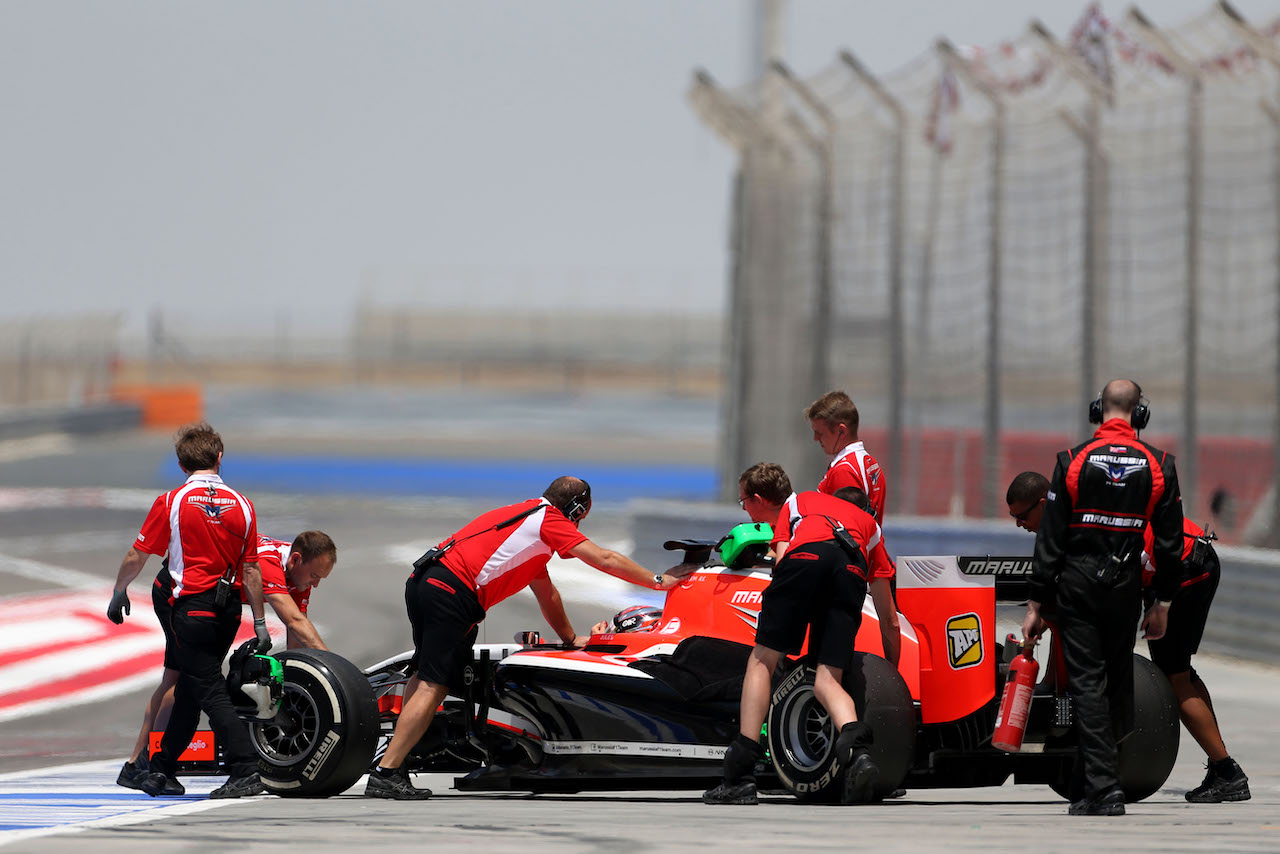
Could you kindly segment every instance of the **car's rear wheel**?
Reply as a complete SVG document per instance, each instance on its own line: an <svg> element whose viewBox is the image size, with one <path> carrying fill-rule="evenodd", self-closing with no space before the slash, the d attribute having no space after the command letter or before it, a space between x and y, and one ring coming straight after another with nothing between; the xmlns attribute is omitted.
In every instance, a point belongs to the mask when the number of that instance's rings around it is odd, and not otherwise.
<svg viewBox="0 0 1280 854"><path fill-rule="evenodd" d="M1147 658L1134 654L1134 731L1118 744L1119 759L1118 778L1127 802L1140 801L1159 791L1171 773L1177 757L1180 737L1180 722L1176 697L1166 676ZM1050 784L1054 791L1068 800L1071 763L1066 762L1061 777Z"/></svg>
<svg viewBox="0 0 1280 854"><path fill-rule="evenodd" d="M801 800L823 802L838 801L842 785L834 749L836 732L826 712L814 696L814 668L801 666L784 675L774 692L768 718L768 745L775 770L783 785ZM843 685L853 698L859 719L869 725L874 741L868 750L880 773L873 797L881 800L900 786L910 766L915 736L915 713L909 691L897 670L879 656L857 652L844 674Z"/></svg>
<svg viewBox="0 0 1280 854"><path fill-rule="evenodd" d="M351 663L331 652L315 650L290 650L275 656L284 668L284 693L278 714L271 720L251 723L249 734L259 757L259 774L266 789L281 796L324 797L337 794L351 787L368 769L379 739L379 710L367 677Z"/></svg>

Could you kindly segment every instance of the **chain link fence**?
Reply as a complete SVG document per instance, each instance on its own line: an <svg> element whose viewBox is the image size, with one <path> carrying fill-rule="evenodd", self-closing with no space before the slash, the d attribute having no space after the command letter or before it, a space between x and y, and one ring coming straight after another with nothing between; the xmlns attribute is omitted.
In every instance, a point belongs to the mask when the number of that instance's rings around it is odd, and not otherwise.
<svg viewBox="0 0 1280 854"><path fill-rule="evenodd" d="M774 62L766 85L730 92L700 71L689 94L698 115L741 154L735 208L726 434L721 466L726 495L736 489L736 474L756 459L778 460L802 483L816 482L822 466L800 411L830 387L847 389L862 410L863 437L887 470L891 513L1001 516L1005 485L1021 469L1052 470L1054 450L1074 444L1090 431L1084 408L1107 380L1121 375L1139 380L1153 408L1150 440L1177 453L1188 514L1217 526L1226 539L1276 545L1275 451L1280 373L1280 263L1280 22L1254 28L1221 2L1196 19L1171 30L1155 27L1135 8L1121 21L1090 5L1063 40L1033 22L1024 34L993 49L956 48L944 39L905 68L877 80L848 52L807 80Z"/></svg>

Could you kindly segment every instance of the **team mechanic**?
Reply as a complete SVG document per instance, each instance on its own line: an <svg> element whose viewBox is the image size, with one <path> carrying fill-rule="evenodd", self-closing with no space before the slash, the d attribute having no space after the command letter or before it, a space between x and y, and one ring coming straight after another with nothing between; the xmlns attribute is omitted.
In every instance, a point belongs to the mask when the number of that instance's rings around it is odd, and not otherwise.
<svg viewBox="0 0 1280 854"><path fill-rule="evenodd" d="M272 644L264 620L262 580L256 553L258 538L253 504L222 481L219 474L223 453L222 439L206 422L181 429L175 447L179 465L188 478L183 486L157 497L133 545L122 561L107 616L118 625L129 611L127 586L137 577L150 554L167 554L174 598L171 623L176 645L178 678L172 711L158 752L151 762L151 770L138 784L149 796L185 794L185 789L174 777L178 758L187 748L203 711L207 714L218 741L224 745L231 776L210 798L235 798L264 792L257 773L256 758L246 728L240 723L228 694L221 666L240 625L241 601L232 591L238 574L253 613L258 652L266 652Z"/></svg>
<svg viewBox="0 0 1280 854"><path fill-rule="evenodd" d="M312 589L331 574L336 562L336 546L327 534L315 530L302 532L291 543L263 535L259 536L257 549L264 598L286 627L288 648L328 649L307 614ZM151 587L152 605L166 638L164 665L161 681L145 705L143 722L130 759L122 766L116 784L139 790L143 778L149 773L150 736L153 731L165 728L172 708L174 689L178 679L177 646L171 625L173 579L169 572L167 557ZM237 582L236 594L245 602L243 586Z"/></svg>
<svg viewBox="0 0 1280 854"><path fill-rule="evenodd" d="M1023 625L1024 638L1038 637L1044 629L1040 603L1054 602L1070 690L1075 699L1075 722L1078 750L1070 791L1070 815L1124 815L1124 797L1117 780L1117 740L1133 727L1133 683L1132 660L1137 621L1142 605L1141 555L1144 529L1152 527L1155 573L1151 584L1156 598L1142 622L1145 638L1156 639L1164 635L1169 605L1178 588L1183 520L1174 458L1136 437L1150 417L1139 385L1129 380L1112 380L1090 407L1090 422L1101 424L1092 439L1059 455L1037 535L1028 606Z"/></svg>
<svg viewBox="0 0 1280 854"><path fill-rule="evenodd" d="M879 543L879 527L870 515L847 501L816 492L793 493L788 475L777 464L759 463L748 468L739 478L740 504L753 521L775 524L774 554L780 554L762 598L755 645L747 662L740 703L740 731L725 752L722 782L702 795L706 804L756 804L758 799L753 767L764 755L758 739L769 706L771 678L783 654L799 653L809 630L810 652L817 660L814 694L839 732L834 746L843 776L841 799L844 804L870 800L879 772L867 751L872 735L867 725L858 721L855 704L840 682L853 650L867 589L868 555ZM842 546L841 536L853 538Z"/></svg>
<svg viewBox="0 0 1280 854"><path fill-rule="evenodd" d="M831 459L828 469L818 486L818 492L836 496L841 489L857 489L863 492L871 514L883 525L887 480L880 466L858 438L860 419L859 412L850 397L844 391L831 391L812 403L804 412L813 432L813 438ZM876 572L870 580L870 592L880 622L885 658L896 666L900 656L900 629L894 593L894 573L883 574Z"/></svg>
<svg viewBox="0 0 1280 854"><path fill-rule="evenodd" d="M653 574L623 555L598 547L577 529L591 509L590 485L578 478L567 476L553 480L542 497L499 508L481 515L419 559L405 586L405 599L415 647L411 668L415 673L406 686L402 711L382 760L369 775L365 796L398 799L426 799L432 791L413 786L402 764L409 751L425 733L450 686L459 685L464 667L470 662L479 624L490 608L528 585L537 599L544 618L567 646L583 646L589 638L576 635L545 567L553 551L562 557L575 557L600 570L641 586L667 591L679 583L674 575Z"/></svg>
<svg viewBox="0 0 1280 854"><path fill-rule="evenodd" d="M1179 588L1170 605L1164 637L1147 641L1151 659L1169 679L1177 698L1182 722L1204 751L1208 760L1206 777L1200 786L1187 792L1185 799L1196 804L1250 799L1248 778L1226 749L1216 718L1207 686L1191 666L1190 660L1197 650L1220 577L1220 563L1207 535L1198 525L1184 516L1182 563ZM1010 484L1006 497L1009 512L1017 525L1033 533L1037 532L1050 484L1044 476L1036 472L1022 472ZM1150 556L1153 549L1153 529L1149 525L1144 533L1143 572L1144 588L1148 588L1155 571Z"/></svg>
<svg viewBox="0 0 1280 854"><path fill-rule="evenodd" d="M1216 718L1208 688L1191 664L1191 658L1198 650L1212 602L1220 580L1221 566L1210 536L1191 520L1184 517L1180 585L1170 606L1166 631L1163 637L1148 642L1151 660L1168 677L1178 702L1182 723L1204 751L1207 759L1206 775L1200 786L1185 793L1186 801L1194 803L1214 803L1249 800L1251 796L1247 777L1240 766L1228 753ZM1155 570L1149 557L1153 551L1152 532L1149 526L1144 538L1143 564L1145 581L1149 584Z"/></svg>

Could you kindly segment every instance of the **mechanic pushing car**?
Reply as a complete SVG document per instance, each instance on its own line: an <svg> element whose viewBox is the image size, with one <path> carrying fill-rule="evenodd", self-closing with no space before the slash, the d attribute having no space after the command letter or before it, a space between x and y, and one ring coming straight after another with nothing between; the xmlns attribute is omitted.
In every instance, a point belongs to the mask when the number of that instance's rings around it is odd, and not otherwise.
<svg viewBox="0 0 1280 854"><path fill-rule="evenodd" d="M1182 548L1182 510L1174 457L1139 439L1136 433L1147 425L1150 413L1138 384L1121 378L1108 383L1090 406L1089 421L1101 425L1089 441L1060 453L1039 524L1023 637L1031 640L1044 632L1040 603L1055 602L1055 621L1064 654L1069 688L1075 699L1075 728L1079 746L1070 789L1070 815L1116 816L1125 814L1124 795L1118 782L1118 740L1132 730L1134 721L1133 656L1137 619L1142 606L1141 558L1144 529L1152 528L1155 571L1151 585L1156 597L1142 622L1146 639L1158 639L1165 633L1169 604L1178 590Z"/></svg>
<svg viewBox="0 0 1280 854"><path fill-rule="evenodd" d="M865 496L866 510L883 526L887 481L881 468L858 438L860 417L856 406L845 391L833 391L825 394L806 408L804 414L812 428L814 440L830 458L828 469L818 486L819 492L840 497L840 490L857 489ZM893 587L895 574L891 572L887 574L875 573L869 583L870 592L880 623L884 657L896 666L900 659L901 636Z"/></svg>
<svg viewBox="0 0 1280 854"><path fill-rule="evenodd" d="M179 756L188 748L202 710L207 714L216 737L225 747L231 777L209 796L213 798L237 798L265 791L257 773L257 756L231 702L221 667L241 623L241 598L232 592L239 578L253 614L258 653L268 651L272 643L264 619L262 579L258 561L256 516L252 504L220 479L219 472L223 454L222 438L205 422L179 430L175 448L179 465L188 478L183 486L157 497L132 547L123 559L108 610L108 618L119 625L130 607L126 589L142 569L149 555L167 554L174 598L171 619L176 647L176 668L179 672L171 715L159 750L138 786L150 796L184 794L185 789L174 777Z"/></svg>
<svg viewBox="0 0 1280 854"><path fill-rule="evenodd" d="M257 552L262 579L263 597L286 627L288 648L328 649L307 614L311 590L331 573L336 562L336 546L327 534L315 530L302 532L291 543L267 536L259 535ZM157 728L165 729L172 708L174 689L179 677L177 644L171 625L173 579L169 572L167 557L151 588L153 608L165 634L166 643L162 679L145 706L143 723L129 761L124 764L117 778L117 785L140 790L142 780L149 772L149 750L151 733ZM245 601L243 586L237 582L235 594Z"/></svg>
<svg viewBox="0 0 1280 854"><path fill-rule="evenodd" d="M740 504L754 522L774 523L774 554L778 556L771 579L762 596L755 645L747 662L740 703L740 731L725 751L722 782L702 795L706 804L746 805L758 803L754 767L764 756L758 739L769 706L772 676L783 654L799 653L809 631L810 651L817 661L814 695L839 731L834 748L843 774L841 802L852 803L870 801L879 773L867 750L873 736L868 726L858 721L854 702L842 684L843 672L852 656L870 571L869 554L878 554L877 562L885 562L878 525L868 513L846 501L817 492L793 493L788 476L779 465L759 462L739 476Z"/></svg>
<svg viewBox="0 0 1280 854"><path fill-rule="evenodd" d="M365 796L396 799L426 799L432 791L413 787L403 763L409 751L423 735L451 686L460 686L464 666L472 659L472 647L485 614L493 606L527 586L534 592L545 620L568 647L585 645L588 638L576 635L545 567L553 551L562 557L575 557L595 568L635 584L657 590L669 590L679 582L674 575L653 574L625 556L597 546L577 529L592 507L590 486L582 479L564 475L551 483L541 497L502 507L480 516L418 559L404 589L415 650L400 716L382 760L369 775Z"/></svg>
<svg viewBox="0 0 1280 854"><path fill-rule="evenodd" d="M1168 678L1177 699L1180 717L1187 730L1207 754L1207 774L1201 785L1185 793L1187 802L1202 803L1248 800L1251 796L1246 775L1227 750L1217 722L1208 688L1191 665L1191 658L1197 651L1220 578L1220 564L1209 535L1184 514L1180 585L1170 604L1164 637L1147 641L1151 660ZM1006 501L1010 514L1018 525L1033 533L1037 532L1049 488L1049 481L1037 472L1023 472L1016 477L1007 489ZM1149 589L1155 570L1150 557L1154 547L1154 532L1149 524L1144 532L1143 571L1144 587Z"/></svg>

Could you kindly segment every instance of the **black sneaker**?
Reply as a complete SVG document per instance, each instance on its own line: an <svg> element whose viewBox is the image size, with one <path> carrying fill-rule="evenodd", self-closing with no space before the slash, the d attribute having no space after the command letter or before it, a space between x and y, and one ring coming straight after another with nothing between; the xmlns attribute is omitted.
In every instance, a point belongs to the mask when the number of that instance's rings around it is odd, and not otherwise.
<svg viewBox="0 0 1280 854"><path fill-rule="evenodd" d="M1251 798L1247 777L1238 764L1232 761L1231 766L1232 773L1226 774L1209 764L1205 778L1201 785L1185 794L1185 799L1192 803L1219 803L1229 801L1243 801Z"/></svg>
<svg viewBox="0 0 1280 854"><path fill-rule="evenodd" d="M874 791L878 778L878 769L867 752L863 751L855 754L849 766L844 772L841 804L869 803L874 799Z"/></svg>
<svg viewBox="0 0 1280 854"><path fill-rule="evenodd" d="M702 801L707 804L718 805L754 805L758 803L757 788L756 783L752 780L747 780L733 784L723 781L702 795Z"/></svg>
<svg viewBox="0 0 1280 854"><path fill-rule="evenodd" d="M403 800L423 800L431 797L432 791L426 788L418 788L413 786L406 772L402 766L388 776L381 775L376 769L370 772L364 796L369 797Z"/></svg>
<svg viewBox="0 0 1280 854"><path fill-rule="evenodd" d="M137 760L124 763L117 778L116 784L123 787L141 790L141 782L150 772L149 764L144 756L140 756Z"/></svg>
<svg viewBox="0 0 1280 854"><path fill-rule="evenodd" d="M162 796L180 796L185 794L185 787L174 778L158 771L152 771L142 778L138 787L147 794L153 797Z"/></svg>
<svg viewBox="0 0 1280 854"><path fill-rule="evenodd" d="M1124 794L1119 788L1111 788L1100 794L1082 799L1071 804L1068 811L1068 815L1103 816L1121 816L1125 814Z"/></svg>
<svg viewBox="0 0 1280 854"><path fill-rule="evenodd" d="M221 786L209 793L209 798L214 799L241 798L265 793L265 788L261 781L258 772L247 775L230 778Z"/></svg>

